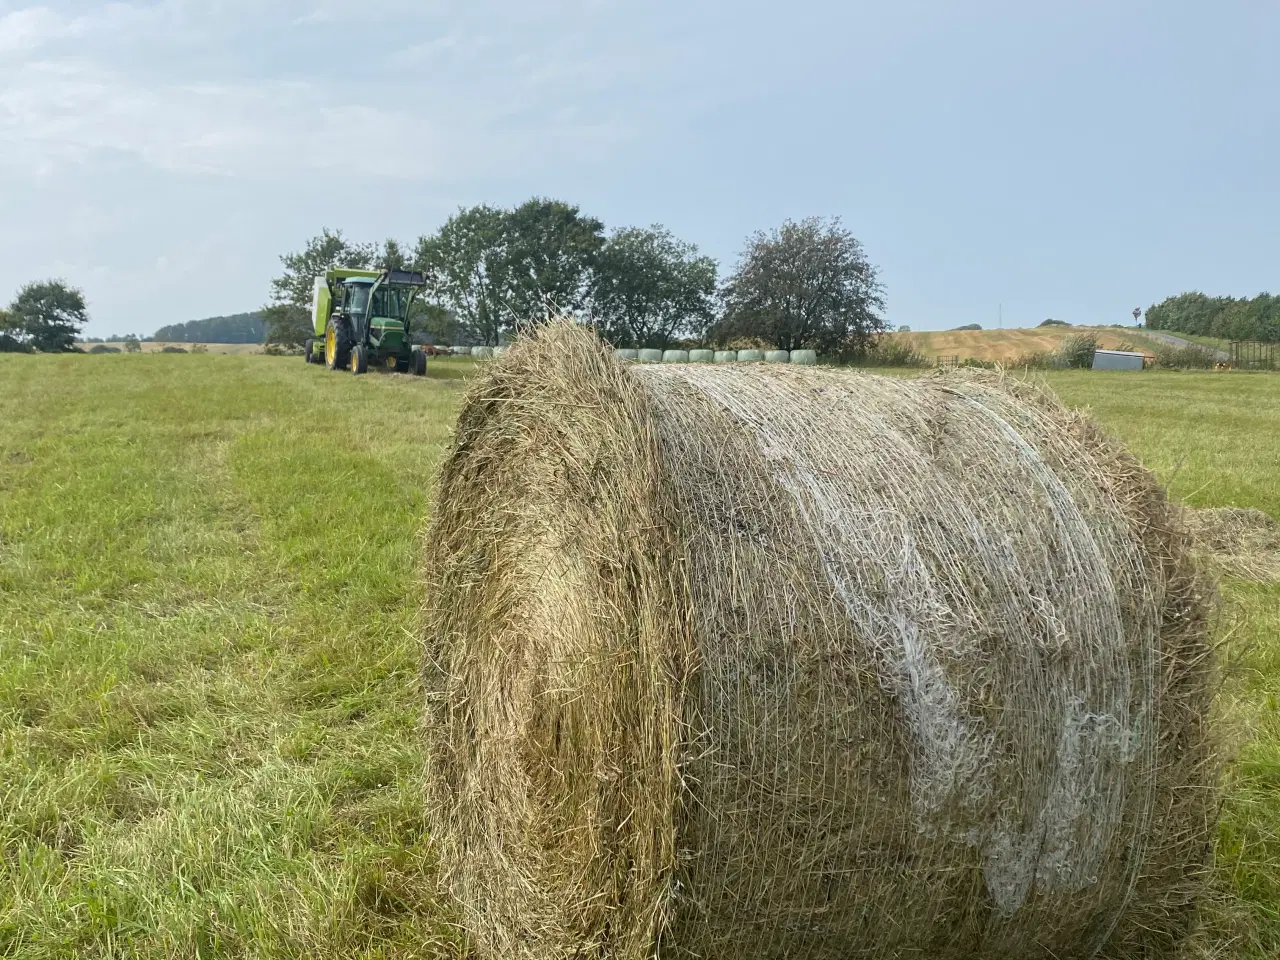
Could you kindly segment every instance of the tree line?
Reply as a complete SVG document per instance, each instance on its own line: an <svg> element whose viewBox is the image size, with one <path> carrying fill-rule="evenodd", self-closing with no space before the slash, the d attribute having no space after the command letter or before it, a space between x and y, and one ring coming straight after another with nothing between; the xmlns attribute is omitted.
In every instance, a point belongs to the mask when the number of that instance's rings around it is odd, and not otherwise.
<svg viewBox="0 0 1280 960"><path fill-rule="evenodd" d="M1211 297L1199 292L1189 292L1168 298L1159 304L1149 307L1145 315L1145 326L1150 329L1214 337L1230 340L1256 340L1273 343L1280 342L1280 297L1264 293L1252 298Z"/></svg>
<svg viewBox="0 0 1280 960"><path fill-rule="evenodd" d="M160 342L211 343L263 343L267 327L260 313L251 312L227 316L215 317L163 326L149 339Z"/></svg>
<svg viewBox="0 0 1280 960"><path fill-rule="evenodd" d="M862 353L885 331L883 287L861 244L837 219L810 218L751 235L733 271L721 281L716 262L662 226L606 228L602 221L561 200L534 198L511 209L480 205L460 209L435 231L408 247L393 239L375 245L349 241L340 230L325 230L298 251L281 256L283 272L271 282L271 304L263 309L268 341L294 346L313 335L310 313L314 279L332 267L418 270L424 274L428 290L412 317L415 330L439 343L496 344L518 332L521 326L557 314L573 315L591 323L616 346L662 348L678 344L759 341L783 349L813 348L832 355Z"/></svg>

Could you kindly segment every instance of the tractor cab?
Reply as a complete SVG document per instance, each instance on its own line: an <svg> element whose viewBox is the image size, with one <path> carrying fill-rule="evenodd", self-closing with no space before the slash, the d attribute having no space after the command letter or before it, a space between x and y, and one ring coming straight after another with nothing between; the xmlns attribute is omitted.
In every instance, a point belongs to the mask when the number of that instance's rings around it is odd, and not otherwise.
<svg viewBox="0 0 1280 960"><path fill-rule="evenodd" d="M410 316L413 302L426 285L422 273L394 270L331 269L315 283L314 321L316 336L324 338L324 361L332 368L349 365L359 373L370 362L403 371L418 367L410 338Z"/></svg>

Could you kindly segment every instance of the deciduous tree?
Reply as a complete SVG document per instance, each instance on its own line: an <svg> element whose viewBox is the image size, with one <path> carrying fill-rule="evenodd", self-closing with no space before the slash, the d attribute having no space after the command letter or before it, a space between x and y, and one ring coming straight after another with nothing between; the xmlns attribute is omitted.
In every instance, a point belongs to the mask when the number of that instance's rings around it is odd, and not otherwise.
<svg viewBox="0 0 1280 960"><path fill-rule="evenodd" d="M8 309L9 318L6 322L14 339L23 346L44 352L65 352L73 350L76 338L80 330L88 321L87 309L82 292L59 279L24 285Z"/></svg>
<svg viewBox="0 0 1280 960"><path fill-rule="evenodd" d="M665 349L675 336L701 333L713 320L716 283L716 263L709 257L699 255L696 246L675 239L668 230L657 224L650 228L624 228L612 232L596 259L592 292L593 307L605 337L618 346Z"/></svg>
<svg viewBox="0 0 1280 960"><path fill-rule="evenodd" d="M866 350L877 336L888 328L878 312L884 308L883 290L860 242L836 219L809 218L798 222L789 221L771 233L758 232L750 238L747 248L722 291L724 316L713 332L713 339L755 338L786 350L812 348L828 354L855 354Z"/></svg>

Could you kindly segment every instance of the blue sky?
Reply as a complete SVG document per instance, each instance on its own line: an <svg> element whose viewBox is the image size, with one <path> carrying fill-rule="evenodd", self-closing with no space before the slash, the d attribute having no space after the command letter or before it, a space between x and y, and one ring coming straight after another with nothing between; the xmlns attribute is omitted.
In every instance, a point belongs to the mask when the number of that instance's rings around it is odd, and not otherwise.
<svg viewBox="0 0 1280 960"><path fill-rule="evenodd" d="M463 204L517 202L533 194L569 199L612 225L661 223L731 267L749 232L810 214L841 216L882 270L890 322L930 330L968 323L1031 325L1050 316L1077 323L1127 321L1131 310L1188 288L1241 296L1280 288L1280 11L1274 2L913 0L890 3L553 0L548 2L393 0L159 0L117 3L0 1L0 302L28 280L60 275L85 289L93 319L88 333L151 332L160 324L255 308L264 302L280 255L329 225L356 239L414 241Z"/></svg>

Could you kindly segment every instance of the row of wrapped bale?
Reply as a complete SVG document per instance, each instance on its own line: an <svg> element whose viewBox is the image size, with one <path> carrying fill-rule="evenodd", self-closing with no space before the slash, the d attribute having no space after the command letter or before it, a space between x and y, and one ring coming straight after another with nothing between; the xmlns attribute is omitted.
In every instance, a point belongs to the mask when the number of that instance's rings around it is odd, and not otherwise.
<svg viewBox="0 0 1280 960"><path fill-rule="evenodd" d="M1091 421L1029 385L982 373L898 379L796 365L624 364L588 330L556 323L525 337L471 386L441 479L428 540L425 627L430 816L444 880L479 957L554 960L940 958L944 960L1171 959L1190 931L1203 890L1217 803L1216 753L1208 719L1214 681L1208 627L1212 596L1190 559L1184 530L1150 474Z"/></svg>
<svg viewBox="0 0 1280 960"><path fill-rule="evenodd" d="M813 365L817 363L817 353L811 350L748 350L672 349L666 350L619 348L615 352L620 359L648 363L720 363L753 362L788 363L804 365ZM452 354L487 359L504 355L508 349L506 345L494 347L486 346L457 346L449 348Z"/></svg>
<svg viewBox="0 0 1280 960"><path fill-rule="evenodd" d="M813 365L817 363L817 353L811 350L759 350L755 349L727 350L695 349L691 350L677 349L666 350L618 348L614 352L620 359L645 363L725 363L748 362L789 363L804 365Z"/></svg>

